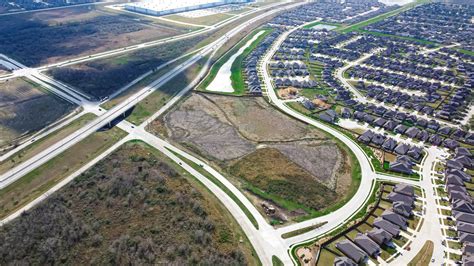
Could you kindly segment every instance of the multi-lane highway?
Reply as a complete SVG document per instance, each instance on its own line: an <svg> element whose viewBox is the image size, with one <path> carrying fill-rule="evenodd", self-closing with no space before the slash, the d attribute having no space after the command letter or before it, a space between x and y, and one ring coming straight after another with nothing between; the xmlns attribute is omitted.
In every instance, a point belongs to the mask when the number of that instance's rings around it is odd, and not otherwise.
<svg viewBox="0 0 474 266"><path fill-rule="evenodd" d="M130 97L125 101L117 105L101 115L96 119L84 127L77 131L28 160L0 176L0 189L6 186L54 157L109 123L115 119L151 94L168 81L205 56L215 53L217 49L223 45L227 40L237 34L251 24L265 17L289 8L295 7L303 3L297 3L291 5L275 8L269 11L254 17L246 22L232 29L226 34L204 48L198 53L194 55L183 63L177 66L154 82L150 85L145 87ZM185 93L178 93L166 106L170 106L180 98ZM209 68L209 59L204 68ZM57 93L60 94L59 90Z"/></svg>
<svg viewBox="0 0 474 266"><path fill-rule="evenodd" d="M135 126L125 120L116 125L130 134L123 139L29 204L0 222L9 222L23 211L33 207L83 172L108 155L125 142L132 139L142 140L157 149L198 179L220 200L242 227L264 265L272 265L272 256L277 256L286 266L295 263L287 251L295 244L311 240L334 230L352 218L365 204L373 189L373 184L376 179L403 182L421 186L426 189L426 219L437 219L436 205L433 185L430 178L433 164L443 152L438 148L427 149L428 155L422 163L422 182L380 175L375 172L368 157L358 144L332 127L297 112L287 106L276 94L268 69L268 63L285 39L294 31L304 26L292 28L281 35L265 55L259 66L263 78L265 93L274 106L294 118L316 127L330 134L345 144L354 153L361 168L361 185L354 196L344 206L329 214L303 222L276 229L269 225L261 214L245 195L222 175L205 162L178 148L158 137L146 132L145 126L171 107L197 84L205 76L210 66L210 59L226 41L252 23L264 17L302 4L301 2L283 7L271 6L272 10L250 19L245 23L231 30L224 36L195 52L178 59L189 58L152 83L131 96L126 100L107 111L99 108L98 103L90 102L86 96L63 84L46 77L40 73L42 68L32 70L22 66L16 65L24 70L23 74L52 90L59 95L64 94L77 104L96 114L98 118L35 156L0 176L0 190L6 186L64 151L104 126L144 99L174 77L204 57L209 56L207 62L194 80L185 88L178 93L159 110L139 126ZM421 248L427 239L442 239L440 228L436 225L428 226L424 223L412 246L413 251L398 258L397 263L406 264ZM255 218L258 224L258 230L234 200L214 183L180 158L180 156L198 165L202 165L202 169L216 178L233 194L237 197ZM328 222L324 225L307 233L286 239L281 238L282 234L307 227L322 222ZM435 252L442 254L443 248L435 243ZM65 64L81 62L90 58L67 61ZM443 261L442 255L434 255L435 261ZM111 54L98 54L94 59ZM144 46L138 45L134 50Z"/></svg>
<svg viewBox="0 0 474 266"><path fill-rule="evenodd" d="M172 42L175 42L210 32L223 27L245 17L267 10L271 10L269 12L258 15L259 19L274 13L274 10L281 10L283 8L290 8L294 7L294 4L288 4L288 2L276 2L276 3L253 9L234 16L233 17L214 26L171 37L138 44L136 44L107 51L66 60L42 66L35 68L36 71L42 72L55 67L62 67L94 60L130 52L136 50L147 48ZM0 76L0 80L4 80L16 76L21 76L25 73L22 71L15 71L14 73ZM27 69L27 66L22 66L21 69ZM251 19L253 22L257 20ZM286 5L286 7L280 7Z"/></svg>

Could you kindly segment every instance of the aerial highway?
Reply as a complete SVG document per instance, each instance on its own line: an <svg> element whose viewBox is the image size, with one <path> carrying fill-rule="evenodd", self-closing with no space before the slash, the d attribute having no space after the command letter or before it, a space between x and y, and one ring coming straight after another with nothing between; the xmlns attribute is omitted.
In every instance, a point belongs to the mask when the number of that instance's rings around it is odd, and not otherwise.
<svg viewBox="0 0 474 266"><path fill-rule="evenodd" d="M288 2L276 2L276 3L264 6L239 14L212 27L206 28L183 34L166 38L128 46L84 56L65 60L60 62L49 64L35 68L34 69L40 72L42 72L55 67L62 67L85 62L129 52L136 50L147 48L165 43L174 42L209 32L222 27L242 18L264 10L272 10L267 14L262 14L258 16L260 19L270 14L274 14L273 9L281 10L294 7L294 5L288 5ZM15 71L12 76L20 76L24 75L24 71ZM0 76L0 80L4 80L12 77L11 73L6 75ZM20 69L27 69L27 67L22 65ZM257 21L256 19L251 19L252 22ZM283 5L287 5L286 7L278 7Z"/></svg>
<svg viewBox="0 0 474 266"><path fill-rule="evenodd" d="M273 9L265 13L261 14L230 30L226 35L221 37L212 43L208 45L200 52L193 56L164 75L150 85L145 87L121 103L112 108L84 127L43 151L27 161L21 164L0 176L0 188L3 188L34 169L67 149L73 145L99 129L103 127L145 98L185 69L195 63L206 55L213 53L231 37L235 35L252 23L265 17L289 8L295 7L303 3L297 3L290 5ZM179 94L170 101L176 102L183 94ZM205 67L208 68L209 60Z"/></svg>
<svg viewBox="0 0 474 266"><path fill-rule="evenodd" d="M0 157L0 163L31 143L66 125L86 113L94 113L97 117L86 125L0 176L0 189L3 189L118 118L191 66L205 59L205 63L199 72L187 86L179 91L157 111L139 125L135 125L124 119L115 125L126 132L126 136L105 151L82 166L76 171L30 202L7 217L0 221L0 225L8 223L47 198L116 150L128 141L135 140L143 141L159 151L194 177L208 189L217 198L236 220L248 238L263 265L272 265L272 257L276 256L286 265L294 265L298 263L292 255L293 250L297 245L311 243L315 240L330 234L350 222L365 208L376 188L375 181L384 181L409 184L421 190L417 203L421 210L416 212L416 216L421 220L415 229L402 233L409 241L397 247L398 255L394 254L389 259L392 265L409 265L428 240L434 242L433 254L430 258L432 264L453 263L443 255L448 250L444 245L448 238L442 234L447 225L440 221L444 218L440 211L437 201L441 198L437 189L435 166L440 163L449 155L447 149L426 145L422 142L416 144L424 149L425 155L421 161L417 161L416 172L420 174L420 178L396 176L376 171L372 162L360 144L333 126L299 112L287 105L294 100L283 100L279 98L269 68L272 58L291 34L306 26L320 21L320 19L297 26L287 26L285 30L273 43L258 63L257 69L261 77L263 92L266 100L275 108L293 118L326 132L348 147L354 154L361 170L360 186L352 197L341 207L327 214L301 222L274 227L241 190L213 167L211 163L147 131L147 126L166 112L199 84L209 71L214 58L219 49L232 37L244 30L253 23L272 14L303 5L304 1L291 4L278 3L246 12L213 26L187 34L113 50L36 68L29 68L6 56L0 55L0 60L4 60L6 64L15 68L13 76L24 76L41 85L59 97L77 105L81 109L32 137L32 141L26 142ZM163 64L154 70L160 70L177 62L168 72L108 110L100 107L103 102L95 101L85 94L68 85L40 73L52 67L64 66L96 59L194 36L223 26L245 16L261 10L267 11L234 28L213 42ZM344 72L353 66L360 65L371 56L381 51L376 49L336 70L334 74L359 102L371 102L344 78ZM117 96L153 73L149 70L113 94L111 98ZM284 234L305 229L318 224L324 224L317 228L288 238L282 238ZM210 179L209 174L223 186L218 185ZM8 78L12 75L0 77L0 80ZM249 216L255 219L257 227ZM473 112L474 108L470 107L469 112Z"/></svg>
<svg viewBox="0 0 474 266"><path fill-rule="evenodd" d="M207 71L208 64L195 79L162 108L141 125L136 127L125 121L118 124L119 127L129 133L126 139L140 139L155 147L202 181L223 203L241 225L265 265L270 264L272 255L276 255L287 265L292 264L291 258L286 251L294 244L309 240L331 231L340 226L359 210L363 206L373 188L372 183L376 176L368 159L365 154L357 144L332 128L298 113L287 107L277 98L265 67L263 67L264 79L268 95L273 103L283 111L296 118L328 132L341 140L353 150L362 168L362 185L352 199L344 206L330 214L303 222L275 229L267 223L263 217L242 193L223 176L205 162L194 157L151 134L144 130L146 124L160 115L176 102L198 82ZM213 48L218 43L211 45L192 57L186 62L172 70L169 75L157 80L126 101L101 115L93 122L37 156L37 161L33 160L27 161L24 167L20 166L14 171L9 172L10 176L3 180L2 186L4 186L58 154L101 127L145 97L143 95L160 86L176 74L199 59L207 52L215 52ZM259 226L258 231L236 203L218 187L176 156L170 150L199 165L203 165L203 169L215 177L229 189L246 207L256 219ZM285 233L306 227L323 221L329 223L315 230L285 240L279 236ZM282 35L267 54L261 64L265 65L282 42L295 28ZM112 148L80 169L83 171L114 150ZM44 194L48 195L59 188L60 184ZM22 211L35 205L30 204L21 210ZM72 176L76 176L80 172L76 172ZM4 223L12 219L7 218ZM227 35L232 37L232 32ZM66 179L71 181L72 177ZM20 212L16 212L13 217Z"/></svg>

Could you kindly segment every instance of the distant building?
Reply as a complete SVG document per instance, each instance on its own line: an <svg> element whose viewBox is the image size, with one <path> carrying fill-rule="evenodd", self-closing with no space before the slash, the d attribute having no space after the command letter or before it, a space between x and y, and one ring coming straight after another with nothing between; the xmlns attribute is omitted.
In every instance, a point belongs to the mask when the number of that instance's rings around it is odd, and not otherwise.
<svg viewBox="0 0 474 266"><path fill-rule="evenodd" d="M126 10L154 16L162 16L172 14L185 12L202 9L215 7L224 5L246 3L253 2L256 0L178 0L180 1L172 0L146 0L144 1L131 3L127 3L124 7Z"/></svg>

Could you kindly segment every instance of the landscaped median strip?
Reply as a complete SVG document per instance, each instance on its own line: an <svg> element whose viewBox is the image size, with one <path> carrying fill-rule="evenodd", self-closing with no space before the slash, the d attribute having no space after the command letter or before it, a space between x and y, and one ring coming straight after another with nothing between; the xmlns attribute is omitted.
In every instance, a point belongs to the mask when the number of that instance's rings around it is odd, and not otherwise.
<svg viewBox="0 0 474 266"><path fill-rule="evenodd" d="M188 159L173 151L168 148L165 148L169 151L190 166L195 170L204 176L212 182L217 186L231 198L240 208L245 214L257 230L258 228L259 230L259 226L257 221L250 211L247 208L229 189L216 178L206 171L202 167Z"/></svg>
<svg viewBox="0 0 474 266"><path fill-rule="evenodd" d="M284 264L278 257L274 255L273 257L272 255L272 265L275 266L283 266Z"/></svg>
<svg viewBox="0 0 474 266"><path fill-rule="evenodd" d="M412 260L408 265L427 265L430 263L430 259L431 259L434 247L434 243L431 241L427 241L419 252Z"/></svg>
<svg viewBox="0 0 474 266"><path fill-rule="evenodd" d="M326 224L328 222L326 221L324 222L323 222L306 227L289 232L282 234L281 238L285 239L289 238L306 233L316 229Z"/></svg>

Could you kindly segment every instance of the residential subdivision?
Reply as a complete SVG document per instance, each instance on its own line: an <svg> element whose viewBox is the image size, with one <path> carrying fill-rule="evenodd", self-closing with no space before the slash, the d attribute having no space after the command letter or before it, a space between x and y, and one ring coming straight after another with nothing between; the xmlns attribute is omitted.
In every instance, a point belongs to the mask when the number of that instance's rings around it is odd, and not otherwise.
<svg viewBox="0 0 474 266"><path fill-rule="evenodd" d="M117 1L47 2L0 2L0 254L0 264L116 264L233 265L470 265L474 263L474 103L474 4L468 1L402 0L398 1L354 0L274 1L179 1L149 0L137 2Z"/></svg>

